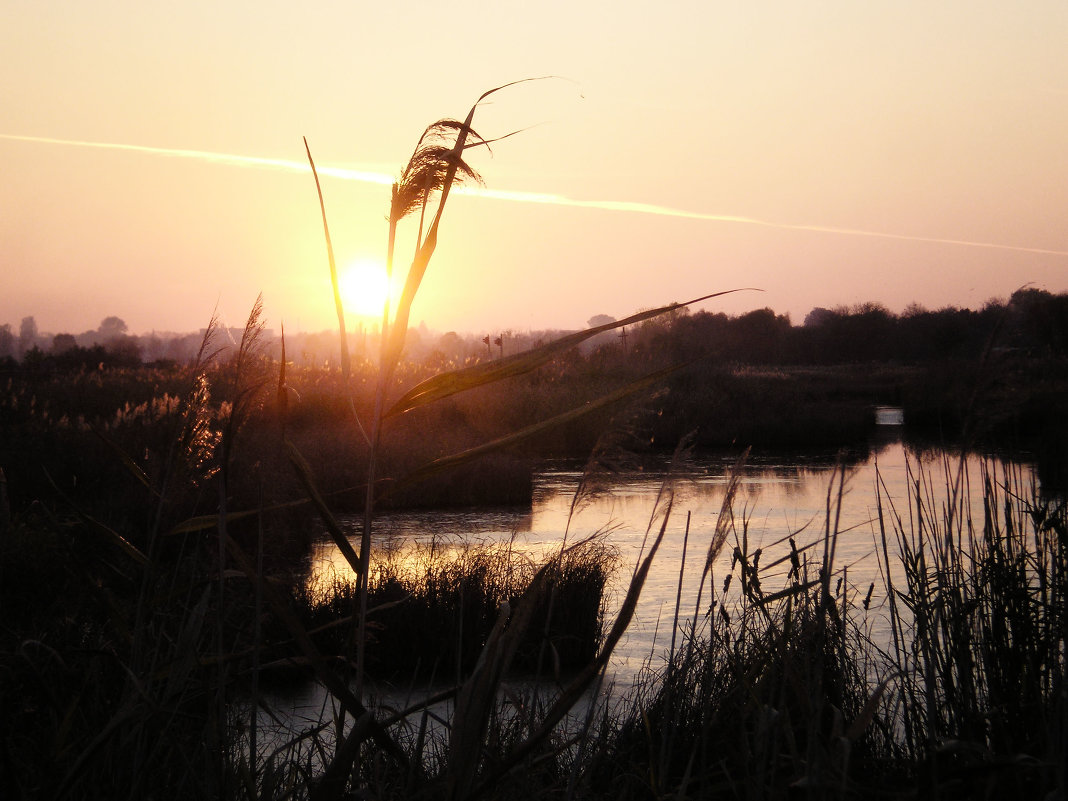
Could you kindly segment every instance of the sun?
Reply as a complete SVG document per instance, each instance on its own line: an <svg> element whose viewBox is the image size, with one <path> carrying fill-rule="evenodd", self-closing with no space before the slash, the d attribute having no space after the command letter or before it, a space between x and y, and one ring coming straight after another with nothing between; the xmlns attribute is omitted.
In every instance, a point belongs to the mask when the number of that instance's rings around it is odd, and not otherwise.
<svg viewBox="0 0 1068 801"><path fill-rule="evenodd" d="M346 313L360 316L380 317L388 294L388 283L386 271L383 265L370 259L355 261L339 273L339 288Z"/></svg>

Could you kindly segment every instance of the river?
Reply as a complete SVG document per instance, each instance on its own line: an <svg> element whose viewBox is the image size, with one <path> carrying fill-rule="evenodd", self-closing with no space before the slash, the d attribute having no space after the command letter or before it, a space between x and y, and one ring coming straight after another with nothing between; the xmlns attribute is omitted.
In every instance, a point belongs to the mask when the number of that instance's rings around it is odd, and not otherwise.
<svg viewBox="0 0 1068 801"><path fill-rule="evenodd" d="M811 546L802 556L818 563L823 557L825 532L836 532L833 563L836 575L850 586L857 606L874 583L866 623L878 638L885 629L886 594L880 549L884 529L893 552L892 518L899 516L907 532L918 501L936 515L982 515L982 484L987 477L1027 495L1033 474L1029 466L997 457L910 448L899 439L900 412L890 409L880 411L886 427L866 454L751 455L740 464L738 454L703 455L669 471L667 463L657 468L613 473L600 491L572 511L573 501L583 476L582 464L549 461L536 473L531 507L421 511L383 514L373 527L375 547L401 549L433 543L438 551L472 544L508 544L536 558L598 532L619 552L620 566L610 589L607 607L610 621L648 542L647 531L659 529L660 518L652 519L658 498L669 487L673 499L664 539L647 580L634 619L613 657L612 674L626 683L647 663L655 663L668 648L682 569L682 616L693 616L702 566L722 515L727 538L712 565L715 578L702 589L702 607L730 570L735 547L752 556L758 548L762 566L789 554L791 537L799 548ZM314 548L308 573L311 583L352 575L334 543L325 540ZM785 587L789 560L761 577L766 593ZM341 518L358 548L360 518ZM733 502L724 509L724 497L734 471L739 475Z"/></svg>

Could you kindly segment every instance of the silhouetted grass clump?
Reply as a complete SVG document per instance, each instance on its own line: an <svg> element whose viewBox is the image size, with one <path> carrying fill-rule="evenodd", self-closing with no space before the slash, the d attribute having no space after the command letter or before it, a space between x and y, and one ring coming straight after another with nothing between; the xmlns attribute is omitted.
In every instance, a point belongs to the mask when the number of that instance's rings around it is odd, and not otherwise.
<svg viewBox="0 0 1068 801"><path fill-rule="evenodd" d="M901 571L888 571L895 601L890 609L893 638L893 663L899 672L903 713L900 721L906 753L915 760L921 789L948 797L1038 797L1066 790L1065 755L1068 748L1066 662L1068 637L1068 519L1063 498L1042 495L1009 470L998 476L991 467L972 477L960 466L946 464L943 476L916 475L909 510L897 509L885 501L881 518L886 536L895 538ZM983 509L975 509L965 500L972 480L982 481ZM930 481L945 481L947 502L931 504Z"/></svg>
<svg viewBox="0 0 1068 801"><path fill-rule="evenodd" d="M517 603L542 566L510 545L445 547L432 545L408 545L387 551L375 559L368 591L370 608L375 610L367 648L368 670L380 679L434 679L440 682L455 682L470 674L504 605ZM516 674L536 673L541 655L547 673L573 671L591 660L602 638L605 590L616 557L601 537L573 546L547 562L544 593L540 596L511 668ZM328 626L341 619L350 619L357 602L356 584L336 578L320 584L304 583L298 586L295 597L297 613L310 631L322 630L314 639L324 654L345 655L352 647L353 626Z"/></svg>
<svg viewBox="0 0 1068 801"><path fill-rule="evenodd" d="M646 677L624 710L609 720L589 752L587 787L593 797L630 799L681 796L700 798L929 798L1058 798L1065 792L1066 704L1068 517L1064 503L1047 499L1012 475L983 474L983 508L970 508L963 462L940 476L915 474L912 492L899 511L880 493L875 525L883 534L881 555L885 587L855 588L826 559L833 551L834 530L829 521L823 563L811 562L798 549L758 570L759 554L736 549L731 572L717 589L710 579L711 602L681 628L685 635L662 669ZM947 503L933 506L934 482L944 482Z"/></svg>

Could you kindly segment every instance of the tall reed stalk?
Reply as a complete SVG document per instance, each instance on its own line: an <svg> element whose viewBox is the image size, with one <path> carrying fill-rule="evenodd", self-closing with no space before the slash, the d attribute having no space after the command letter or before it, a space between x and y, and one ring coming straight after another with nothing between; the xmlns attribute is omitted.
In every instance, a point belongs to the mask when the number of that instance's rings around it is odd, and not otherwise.
<svg viewBox="0 0 1068 801"><path fill-rule="evenodd" d="M532 371L559 354L604 331L650 319L715 295L649 310L616 322L571 335L524 353L433 377L410 389L388 406L387 402L404 348L411 308L437 246L442 217L453 186L460 181L480 179L464 158L468 150L491 144L472 129L476 110L488 97L521 81L491 89L480 96L463 121L441 120L426 128L400 178L392 187L387 244L387 272L392 276L399 222L417 210L420 215L414 253L395 310L387 299L383 309L378 372L368 433L369 448L359 553L355 553L318 493L306 464L291 444L290 457L333 538L356 572L359 596L355 632L355 692L336 721L337 749L315 796L336 799L343 790L366 734L364 724L371 714L364 709L347 735L343 718L364 695L370 611L368 603L372 528L379 492L384 421L459 392ZM478 755L491 708L540 598L550 584L546 564L516 605L505 604L472 675L458 688L444 788L452 798L486 794L488 787ZM542 745L574 702L596 678L630 619L652 557L665 531L661 527L646 558L636 570L622 609L599 652L562 691L538 722L532 721L530 734L491 775L505 775ZM662 381L674 368L668 368L635 381L599 399L462 452L440 458L391 483L396 489L490 453L536 437L542 432L621 401ZM316 175L336 305L344 322L322 192ZM323 670L321 656L306 642L307 655ZM338 687L336 678L319 677L330 686ZM306 147L313 172L310 148Z"/></svg>

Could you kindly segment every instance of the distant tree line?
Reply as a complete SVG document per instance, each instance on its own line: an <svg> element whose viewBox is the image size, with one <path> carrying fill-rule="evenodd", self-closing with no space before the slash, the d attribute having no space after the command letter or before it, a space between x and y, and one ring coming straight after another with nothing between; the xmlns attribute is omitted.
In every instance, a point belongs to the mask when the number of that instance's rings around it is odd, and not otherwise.
<svg viewBox="0 0 1068 801"><path fill-rule="evenodd" d="M706 312L688 313L684 309L667 318L649 321L632 334L632 352L655 359L669 357L674 361L704 358L716 361L763 365L818 365L864 363L918 363L950 359L975 359L986 353L1013 351L1032 356L1068 357L1068 294L1052 294L1043 290L1023 289L1006 301L990 301L978 311L951 307L930 311L914 304L898 315L877 303L864 303L852 307L814 308L799 327L792 324L788 315L778 315L768 307L737 316Z"/></svg>
<svg viewBox="0 0 1068 801"><path fill-rule="evenodd" d="M0 369L10 370L21 364L21 369L39 371L62 371L88 369L134 368L146 364L183 364L194 358L202 343L204 331L180 334L155 332L139 336L129 334L127 323L117 316L105 317L96 329L77 334L67 333L49 334L39 332L34 316L22 318L17 335L10 324L0 325ZM221 329L232 340L240 338L240 329ZM225 350L231 343L223 338L215 344L216 349Z"/></svg>
<svg viewBox="0 0 1068 801"><path fill-rule="evenodd" d="M815 307L800 325L766 307L738 315L681 309L623 332L606 332L585 345L582 352L618 353L629 359L683 361L705 358L716 362L761 365L818 365L871 363L913 364L948 359L976 359L989 352L1012 352L1041 357L1068 357L1068 294L1023 288L1006 300L990 300L980 310L952 307L931 311L913 303L898 315L876 302L831 308ZM12 369L20 360L26 369L53 370L135 367L142 364L186 363L197 353L204 333L130 335L121 317L106 317L97 329L77 334L40 335L33 316L22 319L17 334L9 323L0 325L0 369ZM530 349L567 331L521 333L510 330L493 334L500 347L487 349L482 334L463 336L451 331L437 337L422 327L410 331L408 358L438 370ZM290 358L306 367L337 363L337 334L329 332L287 334L286 347ZM361 330L349 338L355 354L375 354L377 335ZM264 334L273 356L280 342L270 332ZM590 326L614 321L603 314L590 319ZM236 343L241 331L224 329ZM221 341L214 344L225 350L229 342Z"/></svg>

